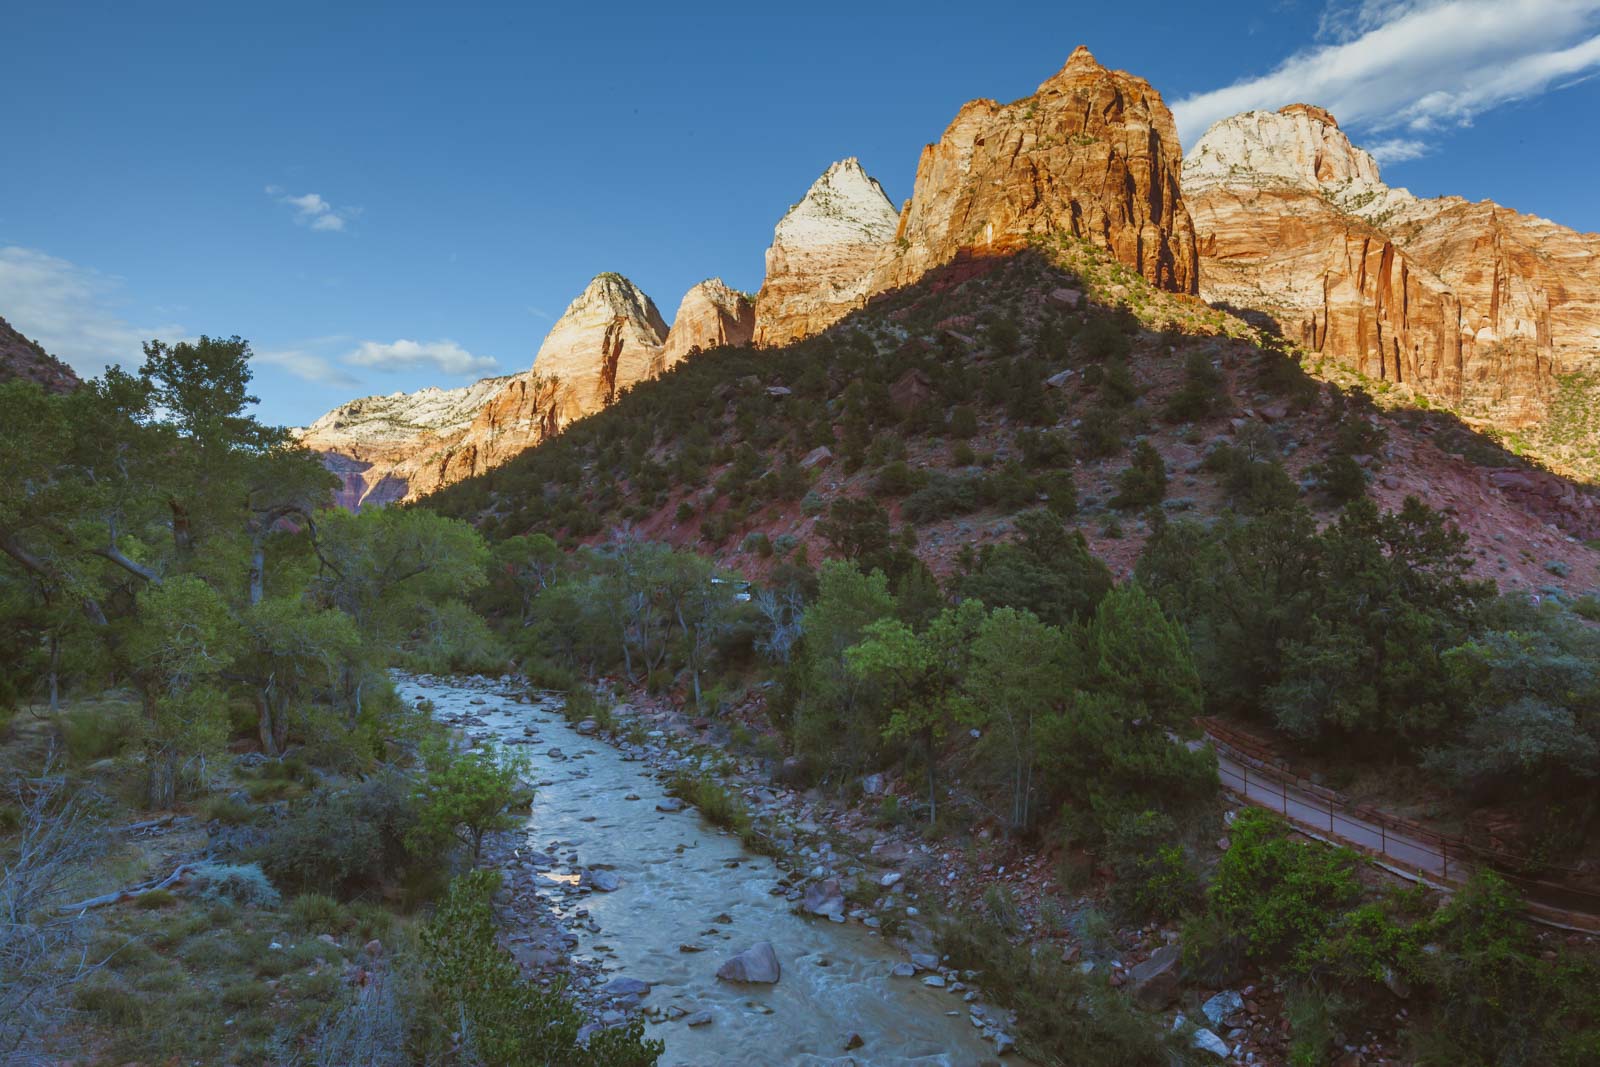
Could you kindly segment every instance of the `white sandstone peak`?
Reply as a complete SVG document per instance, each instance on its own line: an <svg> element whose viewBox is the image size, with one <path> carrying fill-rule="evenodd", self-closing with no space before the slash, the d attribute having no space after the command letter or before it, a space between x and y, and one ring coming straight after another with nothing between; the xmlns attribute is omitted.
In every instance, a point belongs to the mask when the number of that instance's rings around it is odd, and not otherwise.
<svg viewBox="0 0 1600 1067"><path fill-rule="evenodd" d="M775 227L774 244L795 247L850 243L885 243L892 240L898 225L898 214L878 181L870 176L854 156L832 164L812 185L801 201L791 207Z"/></svg>

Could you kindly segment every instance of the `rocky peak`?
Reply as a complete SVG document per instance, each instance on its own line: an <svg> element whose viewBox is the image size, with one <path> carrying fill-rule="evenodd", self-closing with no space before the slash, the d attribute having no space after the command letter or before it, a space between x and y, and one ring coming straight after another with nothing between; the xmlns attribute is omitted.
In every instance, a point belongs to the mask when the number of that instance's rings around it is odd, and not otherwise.
<svg viewBox="0 0 1600 1067"><path fill-rule="evenodd" d="M1033 235L1070 235L1106 249L1159 287L1192 294L1199 284L1193 229L1180 189L1182 158L1173 117L1157 92L1143 79L1101 66L1087 49L1080 47L1032 96L1004 105L985 99L965 104L938 142L924 147L912 199L902 216L896 249L874 274L873 287L878 291L908 284L967 249L1000 252L1019 248Z"/></svg>
<svg viewBox="0 0 1600 1067"><path fill-rule="evenodd" d="M803 198L786 212L775 228L774 246L798 247L828 244L872 243L883 244L892 240L898 223L898 215L879 182L867 174L857 158L851 157L833 164L814 182Z"/></svg>
<svg viewBox="0 0 1600 1067"><path fill-rule="evenodd" d="M773 241L766 254L766 278L756 301L755 341L763 345L781 344L822 330L866 302L870 272L893 243L899 218L880 183L868 175L857 159L849 158L832 164L776 225Z"/></svg>
<svg viewBox="0 0 1600 1067"><path fill-rule="evenodd" d="M597 411L612 402L621 389L652 374L669 329L653 302L629 280L617 273L607 272L597 275L563 313L540 346L533 365L534 373L543 379L559 379L558 415L562 423Z"/></svg>
<svg viewBox="0 0 1600 1067"><path fill-rule="evenodd" d="M1352 186L1351 193L1382 186L1378 165L1370 154L1352 144L1329 112L1313 105L1292 104L1278 111L1253 110L1216 122L1193 147L1183 162L1183 179L1186 195L1216 184L1261 183L1275 182L1329 193Z"/></svg>
<svg viewBox="0 0 1600 1067"><path fill-rule="evenodd" d="M658 371L670 368L696 348L707 349L725 345L736 346L748 344L753 338L755 326L755 309L750 297L722 282L719 277L700 282L690 288L681 301L660 356Z"/></svg>

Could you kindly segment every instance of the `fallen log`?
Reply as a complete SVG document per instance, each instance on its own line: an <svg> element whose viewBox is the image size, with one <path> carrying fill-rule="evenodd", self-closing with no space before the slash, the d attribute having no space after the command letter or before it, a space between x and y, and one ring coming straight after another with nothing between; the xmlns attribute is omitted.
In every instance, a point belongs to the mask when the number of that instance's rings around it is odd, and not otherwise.
<svg viewBox="0 0 1600 1067"><path fill-rule="evenodd" d="M152 892L166 889L180 881L197 864L182 864L169 875L162 879L95 897L73 904L61 906L58 911L64 914L85 912L92 909L133 900Z"/></svg>

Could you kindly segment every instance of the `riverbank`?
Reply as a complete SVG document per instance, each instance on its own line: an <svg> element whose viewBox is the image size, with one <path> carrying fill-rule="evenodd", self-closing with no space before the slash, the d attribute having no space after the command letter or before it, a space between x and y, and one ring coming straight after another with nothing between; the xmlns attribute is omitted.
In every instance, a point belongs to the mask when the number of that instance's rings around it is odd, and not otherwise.
<svg viewBox="0 0 1600 1067"><path fill-rule="evenodd" d="M502 836L492 855L508 881L500 902L506 941L540 981L565 980L591 1016L604 1025L640 1014L651 1023L647 1036L667 1042L664 1064L834 1063L911 1063L955 1065L1026 1061L1013 1055L1009 1015L985 1005L964 974L939 966L929 929L917 930L918 908L896 879L872 901L845 901L844 886L855 887L870 867L833 843L825 827L788 816L790 803L772 795L757 816L771 843L760 856L745 848L738 834L714 829L667 790L674 775L702 771L732 783L714 752L691 752L636 721L603 736L598 724L567 724L552 699L504 682L401 678L398 685L407 700L432 699L435 716L478 742L499 741L529 753L536 790L529 829ZM720 982L716 974L729 957L768 941L781 964L781 978L772 985ZM823 915L801 914L806 889L832 880L839 888L812 901ZM899 927L915 957L884 936L890 925Z"/></svg>

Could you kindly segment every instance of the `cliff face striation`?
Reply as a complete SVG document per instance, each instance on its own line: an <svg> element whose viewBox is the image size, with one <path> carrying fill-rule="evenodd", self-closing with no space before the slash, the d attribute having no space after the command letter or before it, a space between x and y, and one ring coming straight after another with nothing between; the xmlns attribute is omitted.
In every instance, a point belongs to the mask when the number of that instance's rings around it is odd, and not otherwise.
<svg viewBox="0 0 1600 1067"><path fill-rule="evenodd" d="M867 174L857 159L851 158L833 164L780 220L766 254L766 278L756 301L756 343L766 346L780 345L820 331L864 304L869 294L870 275L893 244L899 218L881 185Z"/></svg>
<svg viewBox="0 0 1600 1067"><path fill-rule="evenodd" d="M1145 80L1101 66L1082 46L1031 96L1006 105L980 99L964 105L939 141L924 147L912 197L901 216L894 250L873 274L875 292L909 284L965 249L1003 251L1018 249L1033 235L1071 235L1106 249L1157 287L1183 293L1195 293L1198 281L1194 233L1180 185L1182 157L1174 121L1160 95Z"/></svg>
<svg viewBox="0 0 1600 1067"><path fill-rule="evenodd" d="M1409 386L1422 396L1506 426L1528 425L1542 418L1559 376L1590 369L1600 355L1600 235L1585 235L1487 201L1473 204L1455 196L1425 199L1383 184L1374 158L1352 144L1325 110L1297 103L1277 112L1251 111L1215 124L1189 153L1183 168L1184 191L1198 233L1204 298L1267 312L1289 338L1375 379Z"/></svg>

